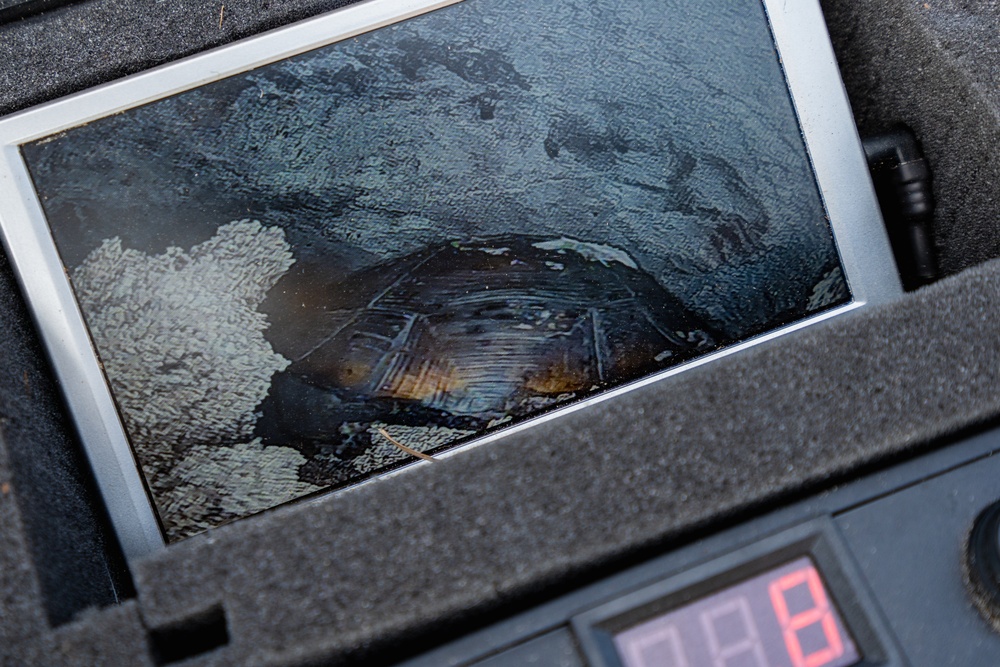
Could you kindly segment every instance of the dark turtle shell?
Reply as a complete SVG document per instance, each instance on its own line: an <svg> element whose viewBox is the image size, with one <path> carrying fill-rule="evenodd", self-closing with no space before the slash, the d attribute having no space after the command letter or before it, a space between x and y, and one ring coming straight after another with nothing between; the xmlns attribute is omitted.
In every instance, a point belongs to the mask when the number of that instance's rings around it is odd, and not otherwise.
<svg viewBox="0 0 1000 667"><path fill-rule="evenodd" d="M716 344L711 329L621 250L568 239L510 236L478 241L444 243L358 272L328 290L325 325L273 385L258 429L272 441L336 439L337 426L344 422L453 423L483 427L491 420L522 417L548 405L637 378L696 355Z"/></svg>

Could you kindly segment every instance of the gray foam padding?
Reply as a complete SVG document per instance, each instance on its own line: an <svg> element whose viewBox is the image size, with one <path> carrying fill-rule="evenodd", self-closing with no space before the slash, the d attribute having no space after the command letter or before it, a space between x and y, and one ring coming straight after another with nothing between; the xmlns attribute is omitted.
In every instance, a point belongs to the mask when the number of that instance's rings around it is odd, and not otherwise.
<svg viewBox="0 0 1000 667"><path fill-rule="evenodd" d="M76 622L60 627L48 637L45 647L47 660L51 663L68 667L86 667L96 665L127 665L137 667L152 667L155 663L149 651L146 628L142 620L137 604L133 600L100 612L92 611L81 615Z"/></svg>
<svg viewBox="0 0 1000 667"><path fill-rule="evenodd" d="M999 255L996 146L1000 145L1000 102L997 91L1000 4L951 0L826 0L824 4L862 131L905 120L917 130L936 170L935 190L940 207L934 232L946 271L960 274L889 306L860 312L547 423L536 429L315 502L289 506L183 542L134 568L136 599L70 617L84 604L107 605L124 588L103 570L114 561L99 508L81 464L58 394L6 263L0 273L0 326L6 353L0 356L0 413L7 435L0 462L0 664L153 664L148 632L181 624L221 604L230 638L229 644L186 665L269 665L365 663L406 652L599 574L784 498L822 488L861 469L894 460L998 417L1000 263L977 264ZM220 3L121 3L114 0L89 0L0 28L0 113L8 113L342 4L339 0L228 1L222 27L218 26Z"/></svg>
<svg viewBox="0 0 1000 667"><path fill-rule="evenodd" d="M10 468L6 447L0 439L0 619L0 664L16 664L23 661L34 640L46 632L47 626L43 601L27 543L26 533L16 498L18 492Z"/></svg>
<svg viewBox="0 0 1000 667"><path fill-rule="evenodd" d="M129 589L130 585L114 575L116 563L109 564L104 542L108 533L101 511L87 500L91 494L86 466L62 409L58 389L49 372L8 265L4 260L0 266L0 331L4 331L4 352L0 357L0 429L7 449L7 466L18 488L17 500L22 509L24 534L35 556L39 584L45 594L45 611L50 622L56 624L69 620L75 612L91 604L114 603L119 588Z"/></svg>

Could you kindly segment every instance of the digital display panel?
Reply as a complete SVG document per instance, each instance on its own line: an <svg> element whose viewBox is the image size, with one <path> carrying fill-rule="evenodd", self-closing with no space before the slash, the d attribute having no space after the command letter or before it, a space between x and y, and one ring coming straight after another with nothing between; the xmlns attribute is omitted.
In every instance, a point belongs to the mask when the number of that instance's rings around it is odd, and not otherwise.
<svg viewBox="0 0 1000 667"><path fill-rule="evenodd" d="M808 557L803 557L642 623L616 635L613 641L624 667L848 667L861 661L861 657L825 587L817 569Z"/></svg>
<svg viewBox="0 0 1000 667"><path fill-rule="evenodd" d="M579 4L468 0L20 145L20 149L167 543L302 497L351 485L475 438L661 372L851 302L852 297L760 0L594 0Z"/></svg>

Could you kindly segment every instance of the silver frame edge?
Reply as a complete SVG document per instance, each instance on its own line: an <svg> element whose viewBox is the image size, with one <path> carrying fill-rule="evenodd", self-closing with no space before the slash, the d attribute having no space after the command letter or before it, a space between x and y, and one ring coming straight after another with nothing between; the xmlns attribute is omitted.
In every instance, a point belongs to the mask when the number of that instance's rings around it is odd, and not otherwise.
<svg viewBox="0 0 1000 667"><path fill-rule="evenodd" d="M902 296L903 290L870 176L857 128L818 0L762 0L766 12L819 188L832 226L844 269L854 300L859 304L873 304L890 302Z"/></svg>

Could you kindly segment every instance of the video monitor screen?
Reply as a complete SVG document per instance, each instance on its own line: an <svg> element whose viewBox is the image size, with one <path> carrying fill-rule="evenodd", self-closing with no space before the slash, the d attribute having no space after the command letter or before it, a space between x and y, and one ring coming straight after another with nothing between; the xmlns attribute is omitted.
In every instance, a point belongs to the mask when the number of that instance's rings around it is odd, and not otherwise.
<svg viewBox="0 0 1000 667"><path fill-rule="evenodd" d="M173 541L292 500L347 486L545 413L652 376L850 302L851 295L763 7L758 0L595 0L540 3L527 0L467 0L21 144L21 151L166 540Z"/></svg>

